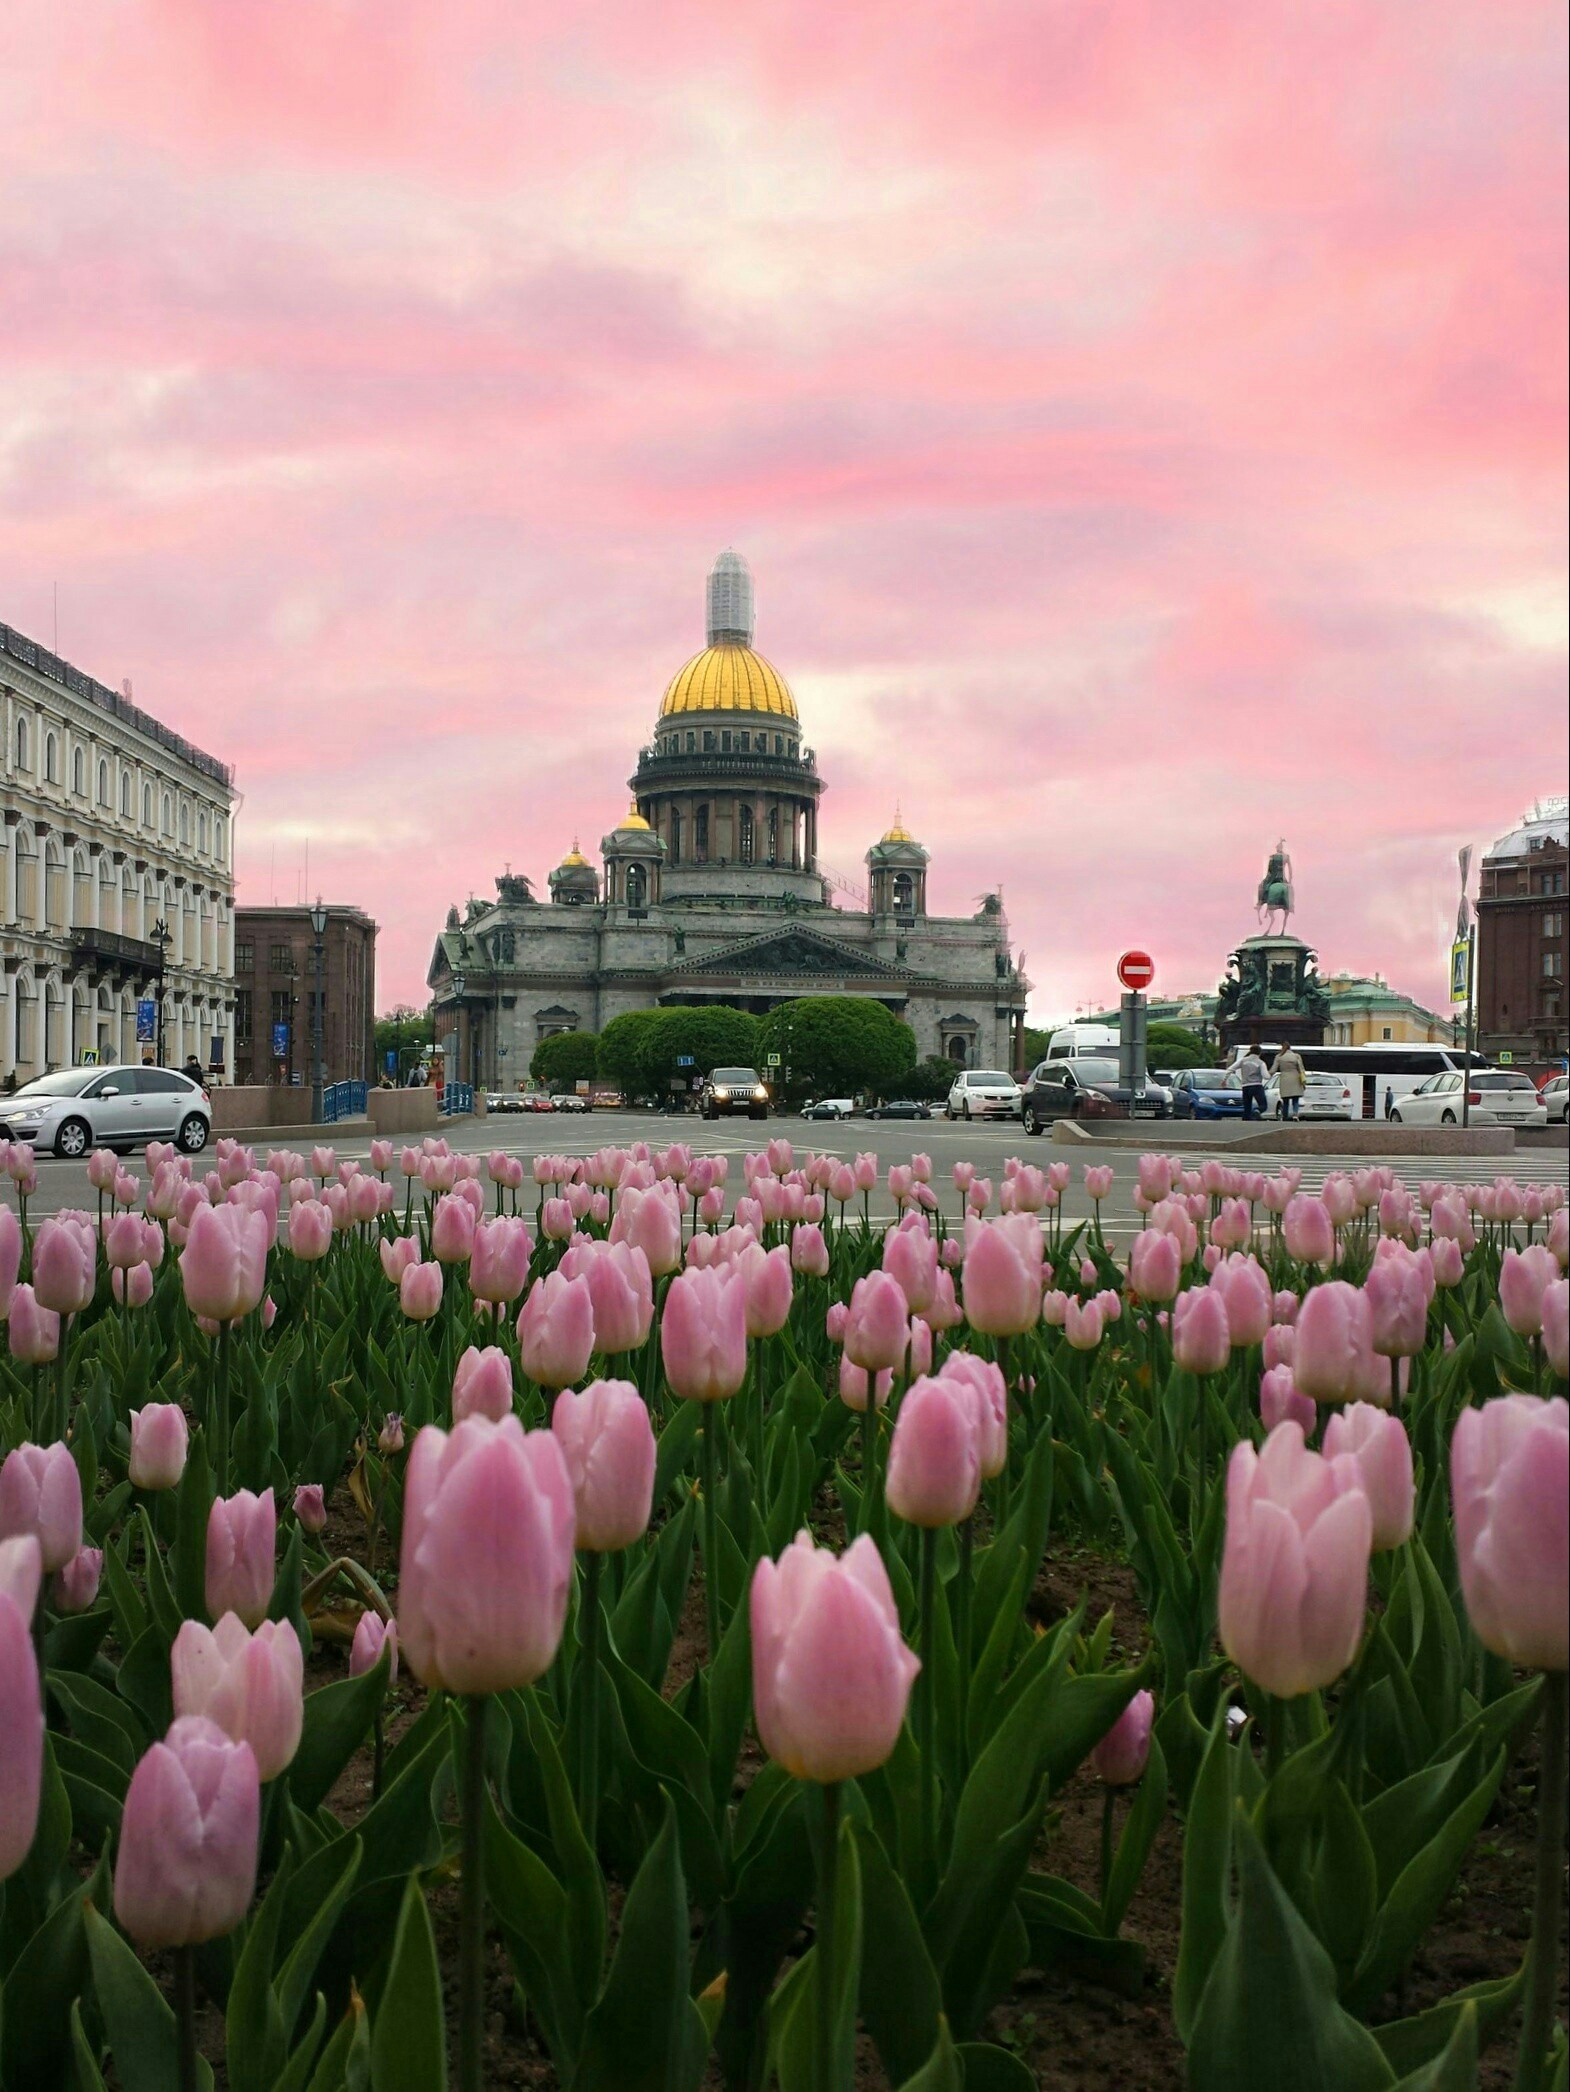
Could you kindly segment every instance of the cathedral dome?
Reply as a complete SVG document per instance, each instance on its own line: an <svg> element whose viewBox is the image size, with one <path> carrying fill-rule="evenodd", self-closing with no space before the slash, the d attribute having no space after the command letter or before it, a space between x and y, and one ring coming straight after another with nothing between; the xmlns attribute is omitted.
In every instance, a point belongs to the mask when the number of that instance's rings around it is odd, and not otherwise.
<svg viewBox="0 0 1570 2092"><path fill-rule="evenodd" d="M710 645L686 663L667 687L660 709L660 718L696 712L729 712L771 715L797 721L797 707L785 680L771 664L748 645L728 642Z"/></svg>

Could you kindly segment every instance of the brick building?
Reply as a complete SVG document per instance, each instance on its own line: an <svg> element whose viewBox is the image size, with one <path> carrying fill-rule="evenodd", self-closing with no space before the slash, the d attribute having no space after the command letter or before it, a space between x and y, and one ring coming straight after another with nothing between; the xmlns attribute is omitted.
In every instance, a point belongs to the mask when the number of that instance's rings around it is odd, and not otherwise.
<svg viewBox="0 0 1570 2092"><path fill-rule="evenodd" d="M1478 1045L1492 1059L1508 1054L1515 1063L1538 1075L1563 1065L1570 1045L1566 1010L1567 916L1570 912L1570 811L1564 798L1539 805L1517 828L1494 844L1482 859L1478 900Z"/></svg>
<svg viewBox="0 0 1570 2092"><path fill-rule="evenodd" d="M314 939L308 906L236 909L235 916L235 1065L239 1083L311 1082L316 991ZM359 908L329 904L323 939L323 1053L326 1082L375 1079L374 1019L376 923Z"/></svg>

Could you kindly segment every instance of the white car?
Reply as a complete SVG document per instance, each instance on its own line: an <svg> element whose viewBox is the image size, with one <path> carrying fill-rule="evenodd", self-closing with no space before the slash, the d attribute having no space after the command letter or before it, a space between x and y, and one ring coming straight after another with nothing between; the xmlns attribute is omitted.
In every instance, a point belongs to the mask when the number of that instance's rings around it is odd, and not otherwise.
<svg viewBox="0 0 1570 2092"><path fill-rule="evenodd" d="M1548 1124L1567 1124L1567 1102L1570 1098L1570 1076L1562 1073L1548 1080L1539 1093L1546 1110Z"/></svg>
<svg viewBox="0 0 1570 2092"><path fill-rule="evenodd" d="M1354 1115L1354 1098L1350 1083L1343 1077L1326 1070L1311 1070L1306 1071L1304 1091L1299 1098L1295 1117L1303 1119L1351 1119ZM1282 1118L1279 1079L1273 1073L1266 1084L1267 1116Z"/></svg>
<svg viewBox="0 0 1570 2092"><path fill-rule="evenodd" d="M1474 1104L1480 1093L1483 1102L1499 1123L1528 1127L1542 1127L1548 1124L1548 1110L1532 1078L1523 1071L1511 1069L1473 1069L1471 1082Z"/></svg>
<svg viewBox="0 0 1570 2092"><path fill-rule="evenodd" d="M1001 1071L967 1070L959 1074L950 1090L944 1114L950 1120L988 1117L1019 1118L1021 1110L1021 1087L1012 1077Z"/></svg>
<svg viewBox="0 0 1570 2092"><path fill-rule="evenodd" d="M1432 1076L1401 1099L1400 1105L1389 1114L1392 1123L1420 1125L1459 1125L1462 1119L1464 1074L1459 1070L1443 1072ZM1468 1116L1470 1124L1489 1125L1498 1123L1491 1096L1486 1104L1482 1092L1477 1086L1480 1075L1486 1071L1474 1071Z"/></svg>
<svg viewBox="0 0 1570 2092"><path fill-rule="evenodd" d="M210 1137L211 1107L208 1091L180 1072L160 1067L120 1065L60 1070L28 1082L8 1100L0 1100L0 1137L32 1144L40 1151L75 1160L95 1146L122 1150L142 1148L151 1139L176 1141L188 1155L202 1152Z"/></svg>

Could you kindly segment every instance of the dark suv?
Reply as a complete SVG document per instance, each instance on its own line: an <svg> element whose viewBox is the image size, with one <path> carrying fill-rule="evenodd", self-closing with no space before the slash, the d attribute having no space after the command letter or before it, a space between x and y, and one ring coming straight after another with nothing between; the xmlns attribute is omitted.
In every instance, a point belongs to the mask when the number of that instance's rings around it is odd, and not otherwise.
<svg viewBox="0 0 1570 2092"><path fill-rule="evenodd" d="M699 1094L699 1112L704 1119L712 1120L722 1116L743 1113L753 1119L767 1119L769 1107L769 1095L755 1070L743 1067L715 1068L705 1079Z"/></svg>

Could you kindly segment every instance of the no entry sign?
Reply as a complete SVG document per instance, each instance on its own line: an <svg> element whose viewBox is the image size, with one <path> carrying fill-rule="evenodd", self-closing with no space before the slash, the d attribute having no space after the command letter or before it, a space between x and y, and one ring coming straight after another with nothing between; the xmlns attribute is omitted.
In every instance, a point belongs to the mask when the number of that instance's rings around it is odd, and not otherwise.
<svg viewBox="0 0 1570 2092"><path fill-rule="evenodd" d="M1149 954L1141 950L1131 950L1123 954L1117 963L1117 975L1122 985L1130 991L1141 991L1147 988L1153 979L1155 970L1153 960Z"/></svg>

